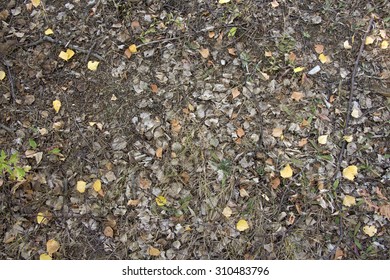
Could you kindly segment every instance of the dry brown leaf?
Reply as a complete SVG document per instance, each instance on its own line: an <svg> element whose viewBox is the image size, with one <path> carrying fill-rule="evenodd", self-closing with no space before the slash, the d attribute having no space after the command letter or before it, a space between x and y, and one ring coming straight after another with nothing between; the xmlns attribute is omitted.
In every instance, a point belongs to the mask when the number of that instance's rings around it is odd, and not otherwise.
<svg viewBox="0 0 390 280"><path fill-rule="evenodd" d="M297 56L294 54L296 53L290 52L288 59L290 63L294 63L296 59Z"/></svg>
<svg viewBox="0 0 390 280"><path fill-rule="evenodd" d="M179 121L175 119L174 119L172 120L171 121L171 128L174 133L179 133L181 129L181 126Z"/></svg>
<svg viewBox="0 0 390 280"><path fill-rule="evenodd" d="M324 49L324 46L321 44L317 44L313 47L315 47L315 50L317 54L319 54L323 53Z"/></svg>
<svg viewBox="0 0 390 280"><path fill-rule="evenodd" d="M152 246L151 245L148 249L148 254L151 256L156 256L156 257L160 256L160 252L161 253L159 249L155 248Z"/></svg>
<svg viewBox="0 0 390 280"><path fill-rule="evenodd" d="M241 187L239 191L241 197L249 197L249 195L247 191L245 190L246 189Z"/></svg>
<svg viewBox="0 0 390 280"><path fill-rule="evenodd" d="M199 51L199 52L203 58L207 59L209 56L209 50L206 48L201 48Z"/></svg>
<svg viewBox="0 0 390 280"><path fill-rule="evenodd" d="M271 186L273 189L277 189L279 186L281 182L279 177L276 177L272 179L271 182Z"/></svg>
<svg viewBox="0 0 390 280"><path fill-rule="evenodd" d="M47 241L46 245L47 249L46 249L49 256L52 256L52 254L58 251L60 247L60 246L59 242L53 239L51 239Z"/></svg>
<svg viewBox="0 0 390 280"><path fill-rule="evenodd" d="M150 188L152 182L147 178L141 177L139 181L140 188L145 190Z"/></svg>
<svg viewBox="0 0 390 280"><path fill-rule="evenodd" d="M132 22L131 23L131 28L134 29L140 28L140 24L139 21L134 21Z"/></svg>
<svg viewBox="0 0 390 280"><path fill-rule="evenodd" d="M277 137L281 137L283 134L283 128L279 127L275 128L274 128L272 132L272 136Z"/></svg>
<svg viewBox="0 0 390 280"><path fill-rule="evenodd" d="M240 92L238 88L236 87L232 89L232 95L233 99L234 99L240 95Z"/></svg>
<svg viewBox="0 0 390 280"><path fill-rule="evenodd" d="M240 126L236 131L237 136L241 138L242 137L245 135L245 132Z"/></svg>
<svg viewBox="0 0 390 280"><path fill-rule="evenodd" d="M154 93L158 93L158 86L155 84L151 84L150 88L151 86L151 91Z"/></svg>
<svg viewBox="0 0 390 280"><path fill-rule="evenodd" d="M187 184L189 183L190 177L188 173L189 172L183 171L180 175L184 183Z"/></svg>
<svg viewBox="0 0 390 280"><path fill-rule="evenodd" d="M296 101L300 101L304 96L303 92L299 92L295 91L291 94L291 99L292 99Z"/></svg>
<svg viewBox="0 0 390 280"><path fill-rule="evenodd" d="M128 49L130 48L126 48L125 53L124 51L124 55L128 58L131 58L132 54L130 50Z"/></svg>
<svg viewBox="0 0 390 280"><path fill-rule="evenodd" d="M344 254L343 250L342 250L339 248L336 249L336 250L334 259L337 260L341 260L343 258Z"/></svg>
<svg viewBox="0 0 390 280"><path fill-rule="evenodd" d="M375 191L379 198L384 200L388 200L387 197L384 196L381 191L379 187L377 187L376 186Z"/></svg>
<svg viewBox="0 0 390 280"><path fill-rule="evenodd" d="M107 237L111 237L111 239L114 235L114 232L112 228L110 226L106 226L104 230L104 235Z"/></svg>
<svg viewBox="0 0 390 280"><path fill-rule="evenodd" d="M130 206L137 206L140 202L140 200L138 199L134 199L136 200L128 200L127 205Z"/></svg>
<svg viewBox="0 0 390 280"><path fill-rule="evenodd" d="M232 211L230 207L226 206L223 210L222 214L227 218L231 217L232 213Z"/></svg>
<svg viewBox="0 0 390 280"><path fill-rule="evenodd" d="M301 147L302 147L306 145L308 141L308 138L303 138L299 141L298 146Z"/></svg>
<svg viewBox="0 0 390 280"><path fill-rule="evenodd" d="M234 48L228 48L228 53L233 56L236 56L236 49Z"/></svg>
<svg viewBox="0 0 390 280"><path fill-rule="evenodd" d="M161 159L162 157L163 150L162 147L158 147L156 151L156 153L155 153L157 158Z"/></svg>
<svg viewBox="0 0 390 280"><path fill-rule="evenodd" d="M379 213L383 216L387 218L389 221L390 219L390 204L385 204L387 205L381 205L379 208Z"/></svg>
<svg viewBox="0 0 390 280"><path fill-rule="evenodd" d="M208 38L213 38L215 36L215 32L213 31L209 31L208 36L210 37Z"/></svg>

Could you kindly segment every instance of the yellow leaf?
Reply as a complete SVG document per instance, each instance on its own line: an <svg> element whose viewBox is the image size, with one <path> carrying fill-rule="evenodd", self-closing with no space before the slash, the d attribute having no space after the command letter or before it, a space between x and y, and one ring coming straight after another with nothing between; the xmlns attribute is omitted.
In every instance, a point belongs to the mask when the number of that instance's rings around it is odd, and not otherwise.
<svg viewBox="0 0 390 280"><path fill-rule="evenodd" d="M319 55L319 61L320 59L321 63L325 64L326 63L330 63L330 61L329 57L325 55L322 53Z"/></svg>
<svg viewBox="0 0 390 280"><path fill-rule="evenodd" d="M230 207L226 206L223 210L222 214L227 218L228 218L232 215L232 211Z"/></svg>
<svg viewBox="0 0 390 280"><path fill-rule="evenodd" d="M353 165L346 167L343 171L343 177L351 181L353 181L355 177L358 173L358 170L356 166L354 165Z"/></svg>
<svg viewBox="0 0 390 280"><path fill-rule="evenodd" d="M60 52L59 57L64 60L67 61L72 57L73 57L75 53L74 52L73 50L69 49L67 49L66 52L62 51Z"/></svg>
<svg viewBox="0 0 390 280"><path fill-rule="evenodd" d="M375 40L376 39L372 36L367 36L365 42L366 45L368 45L372 44Z"/></svg>
<svg viewBox="0 0 390 280"><path fill-rule="evenodd" d="M34 7L38 7L39 6L41 1L39 0L31 0L31 2Z"/></svg>
<svg viewBox="0 0 390 280"><path fill-rule="evenodd" d="M49 35L50 35L54 34L53 30L49 28L45 30L44 34L48 36Z"/></svg>
<svg viewBox="0 0 390 280"><path fill-rule="evenodd" d="M45 253L44 253L40 255L40 260L52 260L52 257Z"/></svg>
<svg viewBox="0 0 390 280"><path fill-rule="evenodd" d="M2 80L6 77L6 73L4 71L0 71L0 80Z"/></svg>
<svg viewBox="0 0 390 280"><path fill-rule="evenodd" d="M287 164L280 172L281 177L284 178L288 178L292 177L293 173L293 171L289 164Z"/></svg>
<svg viewBox="0 0 390 280"><path fill-rule="evenodd" d="M76 187L77 191L81 192L79 193L84 193L86 189L86 182L82 181L77 181Z"/></svg>
<svg viewBox="0 0 390 280"><path fill-rule="evenodd" d="M52 239L48 241L47 242L46 246L47 248L47 252L49 256L52 256L52 254L58 251L60 247L60 246L59 242L53 239Z"/></svg>
<svg viewBox="0 0 390 280"><path fill-rule="evenodd" d="M293 72L294 70L294 73L297 73L302 71L306 68L304 67L298 67L294 68Z"/></svg>
<svg viewBox="0 0 390 280"><path fill-rule="evenodd" d="M237 222L236 227L238 231L244 231L250 228L249 227L249 226L246 220L242 219L241 219Z"/></svg>
<svg viewBox="0 0 390 280"><path fill-rule="evenodd" d="M96 71L99 64L99 61L89 61L87 66L89 70L94 71Z"/></svg>
<svg viewBox="0 0 390 280"><path fill-rule="evenodd" d="M128 49L129 49L130 53L136 53L137 52L137 48L135 44L131 44L133 45L130 45Z"/></svg>
<svg viewBox="0 0 390 280"><path fill-rule="evenodd" d="M223 4L228 3L232 0L219 0L219 4Z"/></svg>
<svg viewBox="0 0 390 280"><path fill-rule="evenodd" d="M155 199L158 206L162 206L166 205L167 201L165 197L163 196L157 196L156 199Z"/></svg>
<svg viewBox="0 0 390 280"><path fill-rule="evenodd" d="M387 49L389 44L387 40L385 40L381 42L381 49Z"/></svg>
<svg viewBox="0 0 390 280"><path fill-rule="evenodd" d="M344 48L347 49L352 49L352 46L350 45L348 40L346 40L343 44Z"/></svg>
<svg viewBox="0 0 390 280"><path fill-rule="evenodd" d="M343 205L349 207L355 205L356 205L356 201L355 197L348 195L346 195L343 200Z"/></svg>
<svg viewBox="0 0 390 280"><path fill-rule="evenodd" d="M97 192L99 192L101 189L101 182L98 178L93 184L93 189Z"/></svg>
<svg viewBox="0 0 390 280"><path fill-rule="evenodd" d="M383 29L379 31L380 35L382 38L383 39L387 38L386 37L386 30Z"/></svg>
<svg viewBox="0 0 390 280"><path fill-rule="evenodd" d="M199 51L199 52L203 58L206 58L204 59L208 58L209 54L209 50L206 48L201 48Z"/></svg>
<svg viewBox="0 0 390 280"><path fill-rule="evenodd" d="M45 225L45 221L47 221L47 219L45 217L44 213L40 212L37 214L37 223L39 224L44 223Z"/></svg>
<svg viewBox="0 0 390 280"><path fill-rule="evenodd" d="M57 113L58 113L61 107L61 103L60 101L56 99L56 100L53 101L53 107L56 112Z"/></svg>
<svg viewBox="0 0 390 280"><path fill-rule="evenodd" d="M377 232L377 228L374 226L364 226L363 228L363 232L369 236L371 237L375 235Z"/></svg>
<svg viewBox="0 0 390 280"><path fill-rule="evenodd" d="M152 246L151 245L148 249L148 254L151 256L160 256L160 250L156 248L155 248Z"/></svg>
<svg viewBox="0 0 390 280"><path fill-rule="evenodd" d="M323 144L323 145L327 143L327 139L328 135L322 135L318 137L318 142L319 144Z"/></svg>
<svg viewBox="0 0 390 280"><path fill-rule="evenodd" d="M343 136L343 139L347 142L349 143L353 141L353 136L351 135L347 135Z"/></svg>

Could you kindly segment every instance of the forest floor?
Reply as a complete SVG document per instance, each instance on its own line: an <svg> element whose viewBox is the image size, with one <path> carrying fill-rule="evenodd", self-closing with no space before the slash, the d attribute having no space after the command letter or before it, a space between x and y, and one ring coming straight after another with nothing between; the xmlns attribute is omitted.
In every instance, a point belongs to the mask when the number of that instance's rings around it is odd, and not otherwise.
<svg viewBox="0 0 390 280"><path fill-rule="evenodd" d="M0 259L389 259L390 245L390 150L389 124L390 120L390 60L388 43L390 35L390 1L310 1L200 0L196 1L150 0L32 1L11 0L0 3L0 151Z"/></svg>

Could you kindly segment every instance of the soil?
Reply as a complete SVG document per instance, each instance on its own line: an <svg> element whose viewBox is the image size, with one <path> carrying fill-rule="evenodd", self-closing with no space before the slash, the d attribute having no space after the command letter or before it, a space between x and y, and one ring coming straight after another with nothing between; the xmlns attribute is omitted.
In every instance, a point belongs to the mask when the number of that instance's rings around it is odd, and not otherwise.
<svg viewBox="0 0 390 280"><path fill-rule="evenodd" d="M390 1L272 1L232 0L222 4L217 1L138 0L42 1L36 7L29 1L11 0L0 3L1 34L0 45L0 109L0 259L377 259L389 259L390 180L389 125L390 56L387 44L390 34ZM99 61L96 71L88 69L88 61ZM57 100L62 105L56 110L52 103ZM68 49L74 51L73 57L63 53Z"/></svg>

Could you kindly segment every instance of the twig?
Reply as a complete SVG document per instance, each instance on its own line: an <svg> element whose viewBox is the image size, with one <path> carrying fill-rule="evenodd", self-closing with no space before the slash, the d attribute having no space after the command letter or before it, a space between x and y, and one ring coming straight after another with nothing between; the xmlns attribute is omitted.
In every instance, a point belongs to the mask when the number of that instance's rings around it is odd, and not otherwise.
<svg viewBox="0 0 390 280"><path fill-rule="evenodd" d="M177 36L179 37L167 38L159 40L152 41L148 42L138 45L137 44L137 48L144 46L158 43L162 43L171 41L176 40L183 38L183 36Z"/></svg>
<svg viewBox="0 0 390 280"><path fill-rule="evenodd" d="M86 56L84 61L87 62L88 62L90 56L92 51L94 48L96 44L96 42L94 42L90 48Z"/></svg>
<svg viewBox="0 0 390 280"><path fill-rule="evenodd" d="M10 85L10 91L12 99L12 102L15 102L16 98L14 83L14 82L11 70L8 64L4 59L3 61L2 61L5 66L7 70L8 78Z"/></svg>
<svg viewBox="0 0 390 280"><path fill-rule="evenodd" d="M63 41L54 39L48 36L43 36L42 38L35 42L25 45L23 46L26 47L30 47L35 46L44 42L49 42L66 47L68 47L81 53L88 54L86 55L92 56L100 60L105 61L105 60L103 57L96 53L92 52L92 48L91 50L86 50L75 45L64 42Z"/></svg>
<svg viewBox="0 0 390 280"><path fill-rule="evenodd" d="M0 128L4 129L5 130L11 134L14 134L15 133L13 129L1 123L0 124Z"/></svg>
<svg viewBox="0 0 390 280"><path fill-rule="evenodd" d="M346 135L349 127L352 104L354 94L355 86L355 78L357 74L358 69L360 60L364 47L367 36L371 29L373 21L373 17L372 16L369 22L368 27L362 39L361 45L355 62L353 72L352 71L350 90L346 115L346 118L343 130L343 135ZM337 202L336 205L340 214L339 217L339 238L336 244L332 250L325 259L329 259L335 252L340 245L344 235L343 225L342 208ZM346 148L346 141L343 141L338 158L336 170L333 179L335 179L340 168L343 157L344 152ZM340 187L341 183L340 181L338 187Z"/></svg>

